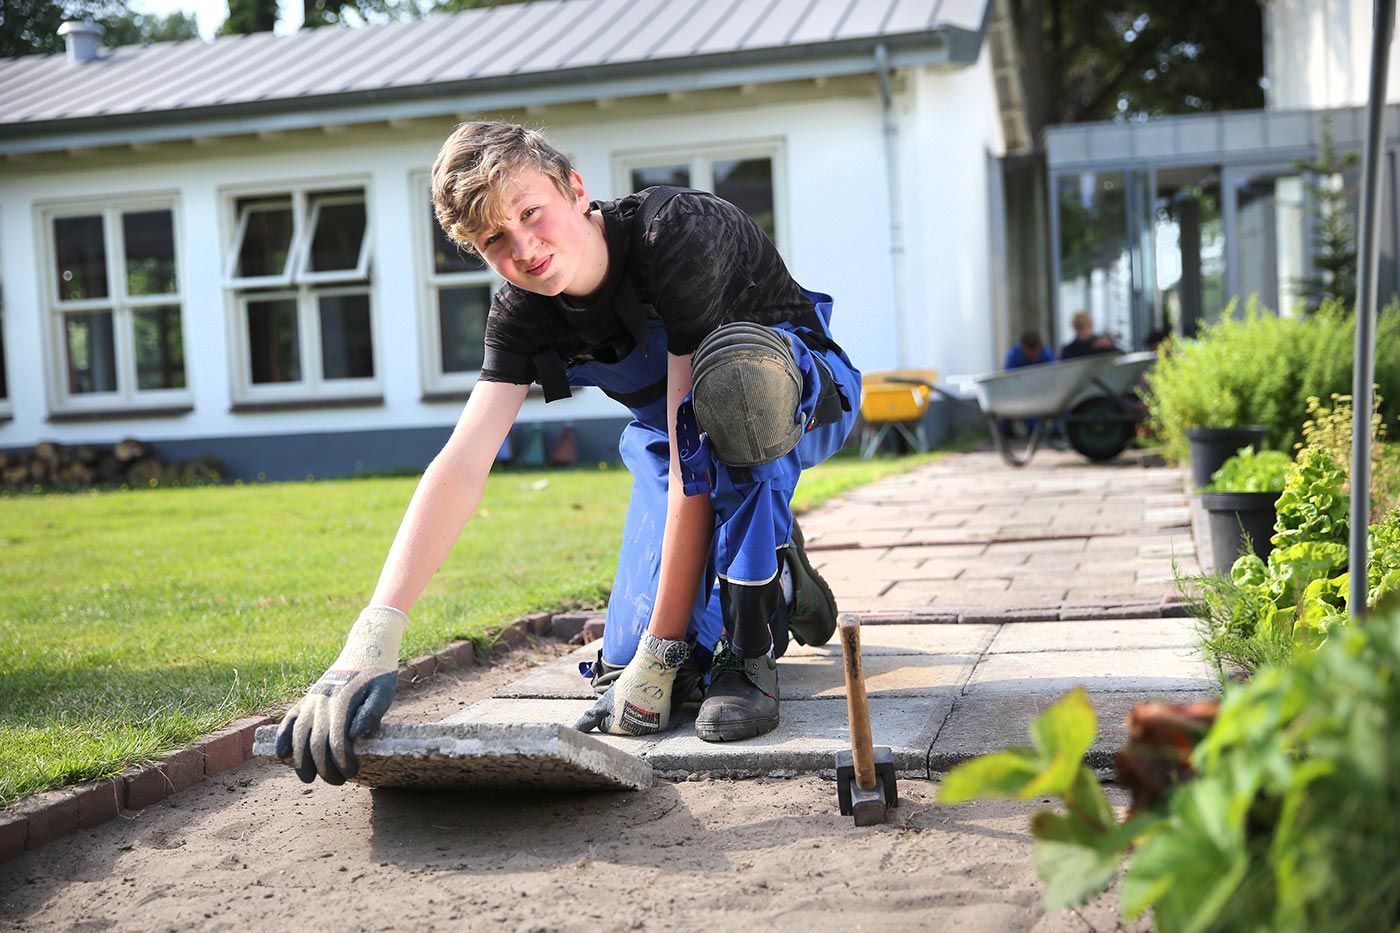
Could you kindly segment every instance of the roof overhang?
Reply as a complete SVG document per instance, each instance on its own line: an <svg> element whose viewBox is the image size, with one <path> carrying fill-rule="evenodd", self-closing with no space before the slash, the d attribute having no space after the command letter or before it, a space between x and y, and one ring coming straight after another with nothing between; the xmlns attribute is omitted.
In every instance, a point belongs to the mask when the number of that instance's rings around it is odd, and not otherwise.
<svg viewBox="0 0 1400 933"><path fill-rule="evenodd" d="M659 61L632 62L546 73L517 75L338 94L246 102L209 107L98 116L20 124L0 124L0 155L23 155L44 152L123 146L426 118L682 92L873 73L876 45L885 44L893 68L934 67L959 68L977 61L988 22L985 16L978 31L946 27L922 33L783 47Z"/></svg>

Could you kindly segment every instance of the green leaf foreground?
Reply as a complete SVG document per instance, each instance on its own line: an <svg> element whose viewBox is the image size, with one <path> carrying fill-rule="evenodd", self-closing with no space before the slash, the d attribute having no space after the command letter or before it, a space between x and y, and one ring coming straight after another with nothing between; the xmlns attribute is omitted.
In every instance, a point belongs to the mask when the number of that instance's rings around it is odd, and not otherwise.
<svg viewBox="0 0 1400 933"><path fill-rule="evenodd" d="M1086 696L1076 690L1045 712L1030 728L1034 746L986 755L950 772L938 797L945 803L992 797L1022 799L1039 794L1059 797L1064 809L1038 811L1031 820L1036 868L1047 886L1043 904L1049 910L1081 903L1112 883L1124 858L1136 847L1118 890L1119 909L1129 922L1151 910L1154 927L1164 933L1193 933L1206 930L1363 931L1395 928L1400 914L1400 597L1390 596L1370 616L1340 625L1319 650L1297 654L1287 663L1260 669L1248 683L1227 688L1213 725L1190 756L1195 777L1174 786L1160 806L1119 825L1092 772L1080 765L1068 785L1060 781L1063 753L1085 749Z"/></svg>

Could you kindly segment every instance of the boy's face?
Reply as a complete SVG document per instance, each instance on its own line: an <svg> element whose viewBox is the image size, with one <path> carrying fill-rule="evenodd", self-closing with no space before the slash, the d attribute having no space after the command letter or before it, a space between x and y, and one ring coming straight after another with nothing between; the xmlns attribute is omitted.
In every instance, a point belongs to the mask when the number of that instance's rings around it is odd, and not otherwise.
<svg viewBox="0 0 1400 933"><path fill-rule="evenodd" d="M561 192L550 177L534 169L526 169L513 174L507 183L507 219L501 226L481 231L473 242L485 262L504 279L527 291L549 296L565 293L584 296L598 287L587 270L596 262L599 241L586 214L588 199L581 177L576 171L572 173L571 184L576 200L572 202Z"/></svg>

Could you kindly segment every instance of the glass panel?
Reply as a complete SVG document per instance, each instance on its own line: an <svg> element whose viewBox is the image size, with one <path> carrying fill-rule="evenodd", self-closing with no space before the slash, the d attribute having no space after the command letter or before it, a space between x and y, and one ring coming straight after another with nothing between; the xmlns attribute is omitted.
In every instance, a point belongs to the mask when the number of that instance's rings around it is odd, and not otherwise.
<svg viewBox="0 0 1400 933"><path fill-rule="evenodd" d="M109 310L65 315L64 320L67 357L68 391L72 394L115 392L117 388L115 353L112 314Z"/></svg>
<svg viewBox="0 0 1400 933"><path fill-rule="evenodd" d="M1059 210L1059 232L1060 280L1057 284L1059 319L1056 323L1056 359L1060 357L1063 346L1075 338L1069 321L1077 311L1089 311L1097 332L1109 332L1124 336L1132 334L1132 265L1127 220L1124 172L1087 173L1058 175L1055 187Z"/></svg>
<svg viewBox="0 0 1400 933"><path fill-rule="evenodd" d="M252 382L256 384L300 381L301 377L300 368L300 355L296 300L291 297L267 300L250 300L247 305L251 370Z"/></svg>
<svg viewBox="0 0 1400 933"><path fill-rule="evenodd" d="M478 371L482 367L484 356L484 329L491 298L490 287L484 285L458 288L444 288L439 291L438 298L442 366L445 373Z"/></svg>
<svg viewBox="0 0 1400 933"><path fill-rule="evenodd" d="M137 367L137 386L139 390L184 388L186 384L184 365L180 307L173 306L135 311L133 317L135 352Z"/></svg>
<svg viewBox="0 0 1400 933"><path fill-rule="evenodd" d="M434 249L434 271L439 274L483 271L487 268L484 262L475 253L461 249L451 241L430 211L429 223L432 230Z"/></svg>
<svg viewBox="0 0 1400 933"><path fill-rule="evenodd" d="M1306 285L1308 245L1304 181L1297 173L1268 173L1249 178L1236 188L1237 209L1236 226L1239 295L1242 299L1257 294L1261 304L1289 314L1304 297Z"/></svg>
<svg viewBox="0 0 1400 933"><path fill-rule="evenodd" d="M239 201L240 210L247 213L248 221L243 240L239 247L239 259L235 274L239 278L283 275L291 245L293 230L293 212L290 200L249 200Z"/></svg>
<svg viewBox="0 0 1400 933"><path fill-rule="evenodd" d="M319 298L323 377L328 380L337 379L370 378L374 377L369 301L368 294L325 295Z"/></svg>
<svg viewBox="0 0 1400 933"><path fill-rule="evenodd" d="M92 216L56 218L54 222L55 252L57 263L59 300L78 300L107 297L109 293L106 269L105 242L102 215Z"/></svg>
<svg viewBox="0 0 1400 933"><path fill-rule="evenodd" d="M1156 251L1164 319L1156 326L1194 337L1202 322L1217 321L1225 303L1225 245L1220 194L1220 171L1218 167L1197 167L1159 169L1157 197L1155 205Z"/></svg>
<svg viewBox="0 0 1400 933"><path fill-rule="evenodd" d="M631 171L631 182L633 191L639 191L649 186L663 185L689 187L691 184L689 164L678 164L637 168Z"/></svg>
<svg viewBox="0 0 1400 933"><path fill-rule="evenodd" d="M4 347L3 318L0 318L0 400L8 399L8 385Z"/></svg>
<svg viewBox="0 0 1400 933"><path fill-rule="evenodd" d="M776 240L776 234L772 172L772 159L765 157L742 160L717 161L713 165L714 193L742 209L752 217L771 239Z"/></svg>
<svg viewBox="0 0 1400 933"><path fill-rule="evenodd" d="M313 234L309 270L313 272L321 272L354 270L357 266L366 228L366 211L363 201L356 203L321 204L317 217L317 226Z"/></svg>
<svg viewBox="0 0 1400 933"><path fill-rule="evenodd" d="M132 295L171 295L179 292L176 277L172 211L167 210L126 213L122 215L127 294Z"/></svg>

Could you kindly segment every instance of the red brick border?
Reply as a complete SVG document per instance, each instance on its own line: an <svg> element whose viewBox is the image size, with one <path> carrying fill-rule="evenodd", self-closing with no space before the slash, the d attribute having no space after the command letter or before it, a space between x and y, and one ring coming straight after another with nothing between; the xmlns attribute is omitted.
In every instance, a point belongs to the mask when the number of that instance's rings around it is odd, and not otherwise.
<svg viewBox="0 0 1400 933"><path fill-rule="evenodd" d="M190 747L170 752L154 762L126 770L112 779L34 794L0 811L0 864L81 829L93 828L116 817L121 810L140 810L212 776L219 775L251 759L256 728L277 722L271 715L248 716L207 735ZM399 666L399 686L421 683L440 671L471 667L478 659L473 641L454 642L436 653L416 658ZM497 633L494 641L509 651L532 638L551 635L553 614L541 613L512 622Z"/></svg>

